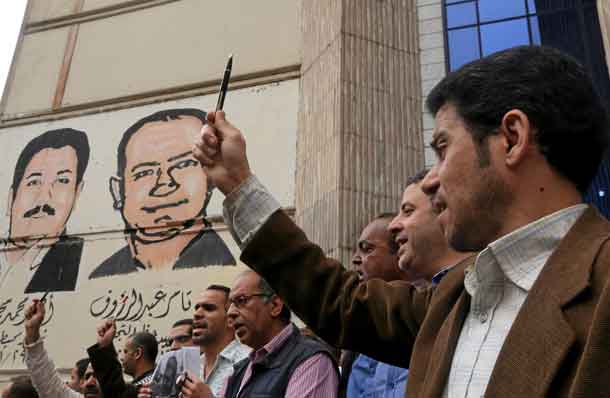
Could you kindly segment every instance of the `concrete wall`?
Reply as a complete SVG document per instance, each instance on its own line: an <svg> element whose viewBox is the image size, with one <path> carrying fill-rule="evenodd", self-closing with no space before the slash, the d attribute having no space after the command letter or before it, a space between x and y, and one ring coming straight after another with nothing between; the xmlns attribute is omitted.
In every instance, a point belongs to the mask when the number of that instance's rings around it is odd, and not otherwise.
<svg viewBox="0 0 610 398"><path fill-rule="evenodd" d="M294 215L297 119L300 93L301 40L299 0L266 0L263 8L259 2L196 0L30 0L5 96L0 107L0 139L6 168L0 170L0 199L3 221L0 231L0 381L24 370L22 335L25 303L49 290L49 310L43 332L52 357L59 368L69 368L95 340L95 328L104 318L119 317L120 347L126 336L147 329L164 340L173 321L192 316L194 298L210 283L230 284L243 265L238 260L240 253L221 218L222 195L214 192L206 205L203 172L188 153L201 122L189 117L145 124L132 137L140 137L136 148L127 146L125 174L121 177L118 166L120 141L129 127L143 118L160 111L189 108L205 111L215 108L219 83L229 53L235 56L232 79L225 106L229 118L245 132L252 167L289 213ZM90 150L74 149L65 130L60 132L50 149L41 137L46 131L71 128L83 132ZM89 159L81 184L77 184L78 165ZM116 272L139 264L143 271L123 274ZM137 157L137 168L128 163ZM206 229L203 219L211 223Z"/></svg>
<svg viewBox="0 0 610 398"><path fill-rule="evenodd" d="M425 160L426 167L431 167L436 160L434 153L429 146L431 139L434 126L434 118L425 109L425 100L430 90L447 74L446 67L445 40L444 25L442 13L442 9L443 5L441 0L417 0L418 21L420 34L419 39L421 76L422 120Z"/></svg>

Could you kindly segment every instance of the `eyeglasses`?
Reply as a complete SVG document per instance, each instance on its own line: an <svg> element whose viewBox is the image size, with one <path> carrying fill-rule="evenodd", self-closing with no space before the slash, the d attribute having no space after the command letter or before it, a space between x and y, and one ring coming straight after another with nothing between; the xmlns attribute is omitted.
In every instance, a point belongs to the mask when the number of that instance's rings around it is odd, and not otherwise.
<svg viewBox="0 0 610 398"><path fill-rule="evenodd" d="M190 340L193 337L190 335L177 335L170 339L173 341L180 343L184 343Z"/></svg>
<svg viewBox="0 0 610 398"><path fill-rule="evenodd" d="M255 294L247 295L243 294L232 298L229 298L229 302L239 309L246 305L253 297L270 297L272 296L270 294L258 293Z"/></svg>

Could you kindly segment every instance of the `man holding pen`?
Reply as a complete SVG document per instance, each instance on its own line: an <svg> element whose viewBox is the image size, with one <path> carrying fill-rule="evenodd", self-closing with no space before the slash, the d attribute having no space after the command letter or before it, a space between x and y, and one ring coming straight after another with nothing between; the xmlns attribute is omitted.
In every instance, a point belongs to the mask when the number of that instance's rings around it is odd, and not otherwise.
<svg viewBox="0 0 610 398"><path fill-rule="evenodd" d="M608 144L606 112L581 64L556 50L542 47L517 47L477 60L448 75L432 91L426 104L437 120L432 144L439 160L422 183L422 188L432 199L450 244L459 251L481 251L472 265L454 267L433 291L418 292L411 286L374 280L360 283L357 275L326 256L281 210L278 203L250 171L243 135L226 120L223 112L208 114L208 122L193 152L217 187L226 195L224 217L242 251L242 260L264 277L295 312L321 337L333 345L355 350L382 361L404 367L411 363L407 390L409 396L478 396L501 397L528 396L591 396L610 389L609 351L610 289L610 224L594 209L582 203L582 195L593 178Z"/></svg>

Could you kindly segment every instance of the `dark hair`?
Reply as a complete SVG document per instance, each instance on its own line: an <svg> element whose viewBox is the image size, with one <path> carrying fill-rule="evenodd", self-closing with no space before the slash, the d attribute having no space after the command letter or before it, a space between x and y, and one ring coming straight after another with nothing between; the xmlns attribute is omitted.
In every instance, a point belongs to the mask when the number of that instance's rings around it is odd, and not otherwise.
<svg viewBox="0 0 610 398"><path fill-rule="evenodd" d="M48 131L30 140L21 153L16 163L12 184L13 194L14 199L28 164L37 153L46 148L59 149L69 145L75 150L77 158L76 183L77 187L82 180L89 161L90 149L88 139L85 132L69 128L62 128Z"/></svg>
<svg viewBox="0 0 610 398"><path fill-rule="evenodd" d="M259 284L259 288L263 294L267 295L269 298L277 294L275 292L265 279L259 276L260 277ZM282 309L279 315L280 320L287 324L291 321L291 311L284 301Z"/></svg>
<svg viewBox="0 0 610 398"><path fill-rule="evenodd" d="M38 398L39 396L36 390L32 384L31 378L28 376L19 376L12 379L12 383L8 390L8 394L10 398Z"/></svg>
<svg viewBox="0 0 610 398"><path fill-rule="evenodd" d="M206 113L201 110L193 108L184 108L180 109L172 109L160 111L145 117L139 120L128 128L123 134L117 149L117 176L121 179L120 188L121 199L125 197L124 192L124 172L126 165L126 148L132 136L146 124L154 122L169 122L175 120L180 120L182 116L190 116L199 119L203 124L207 123ZM203 208L203 215L205 215L205 210L211 198L212 191L214 187L208 178L207 192Z"/></svg>
<svg viewBox="0 0 610 398"><path fill-rule="evenodd" d="M453 105L469 129L475 141L480 148L488 136L495 134L504 115L512 109L518 109L526 114L536 131L535 138L539 150L553 168L574 184L581 193L586 191L597 171L608 144L608 121L606 112L591 80L582 66L573 58L553 48L534 46L521 46L499 52L472 62L449 74L433 88L426 101L427 109L434 115L446 104ZM484 161L479 150L480 161Z"/></svg>
<svg viewBox="0 0 610 398"><path fill-rule="evenodd" d="M88 366L90 362L89 358L85 358L78 360L75 365L77 369L78 379L83 379L85 373Z"/></svg>
<svg viewBox="0 0 610 398"><path fill-rule="evenodd" d="M136 347L141 347L143 352L143 356L148 362L153 363L155 362L158 352L158 344L157 340L155 336L148 332L137 332L132 338L131 342L132 346Z"/></svg>
<svg viewBox="0 0 610 398"><path fill-rule="evenodd" d="M394 234L388 232L388 245L391 254L397 253L399 249L399 245L395 240ZM375 217L373 221L378 220L387 220L388 226L396 216L396 213L392 212L383 212Z"/></svg>
<svg viewBox="0 0 610 398"><path fill-rule="evenodd" d="M180 320L179 320L175 322L172 326L172 328L178 327L181 326L190 326L192 329L193 323L194 323L192 318L188 318Z"/></svg>
<svg viewBox="0 0 610 398"><path fill-rule="evenodd" d="M414 175L408 178L406 183L406 187L410 186L411 185L420 183L423 180L430 170L430 169L426 168L419 171Z"/></svg>
<svg viewBox="0 0 610 398"><path fill-rule="evenodd" d="M230 305L229 300L230 288L224 285L214 284L207 286L206 290L214 290L219 291L224 294L225 298L225 309L229 310L228 309Z"/></svg>

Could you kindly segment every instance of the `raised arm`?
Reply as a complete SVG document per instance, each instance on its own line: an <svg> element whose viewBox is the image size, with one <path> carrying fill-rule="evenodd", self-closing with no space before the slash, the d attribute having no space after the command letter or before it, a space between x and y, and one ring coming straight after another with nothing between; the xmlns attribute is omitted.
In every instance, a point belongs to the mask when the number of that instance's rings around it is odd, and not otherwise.
<svg viewBox="0 0 610 398"><path fill-rule="evenodd" d="M208 113L208 124L203 128L201 139L197 142L193 151L214 183L228 197L225 201L225 219L234 237L243 250L242 260L265 278L288 304L290 308L320 336L333 345L359 351L383 361L405 367L408 363L415 337L426 312L431 293L419 293L406 283L398 282L389 284L378 280L360 283L357 273L346 271L340 263L326 256L320 248L311 242L289 217L282 212L278 203L251 173L246 155L246 144L243 135L225 119L223 112Z"/></svg>
<svg viewBox="0 0 610 398"><path fill-rule="evenodd" d="M37 391L40 398L78 398L82 396L68 387L63 381L59 375L52 360L48 356L40 336L40 328L45 316L45 308L43 302L36 300L26 309L25 334L25 356L26 365L31 374L32 383Z"/></svg>

